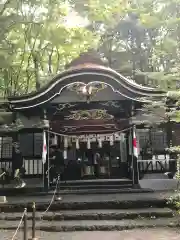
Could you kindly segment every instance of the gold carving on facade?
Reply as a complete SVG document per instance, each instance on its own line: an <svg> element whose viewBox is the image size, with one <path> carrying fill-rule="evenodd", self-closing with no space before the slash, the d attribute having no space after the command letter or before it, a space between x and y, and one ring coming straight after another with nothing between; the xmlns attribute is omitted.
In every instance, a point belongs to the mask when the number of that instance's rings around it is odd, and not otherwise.
<svg viewBox="0 0 180 240"><path fill-rule="evenodd" d="M114 100L110 101L102 102L101 105L108 107L121 108L121 104L117 101L112 101Z"/></svg>
<svg viewBox="0 0 180 240"><path fill-rule="evenodd" d="M91 110L83 110L71 111L71 114L65 117L65 120L100 120L104 119L105 120L109 120L114 118L114 116L107 113L107 110L97 109L93 109Z"/></svg>
<svg viewBox="0 0 180 240"><path fill-rule="evenodd" d="M62 104L58 104L58 107L57 105L56 110L54 114L55 115L59 112L63 111L64 109L68 109L76 106L77 104L63 103Z"/></svg>

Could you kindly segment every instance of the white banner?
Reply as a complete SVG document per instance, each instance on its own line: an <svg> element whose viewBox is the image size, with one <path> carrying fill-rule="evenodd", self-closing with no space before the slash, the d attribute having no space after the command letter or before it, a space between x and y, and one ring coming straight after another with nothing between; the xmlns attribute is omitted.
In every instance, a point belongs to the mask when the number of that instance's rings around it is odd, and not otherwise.
<svg viewBox="0 0 180 240"><path fill-rule="evenodd" d="M90 135L84 135L74 136L70 136L72 142L76 142L77 137L79 140L79 141L83 142L87 142L89 138L91 142L95 142L100 140L101 141L110 141L108 142L115 141L120 141L121 137L121 135L119 134L106 135L104 134L105 135L100 134L102 135L88 134Z"/></svg>

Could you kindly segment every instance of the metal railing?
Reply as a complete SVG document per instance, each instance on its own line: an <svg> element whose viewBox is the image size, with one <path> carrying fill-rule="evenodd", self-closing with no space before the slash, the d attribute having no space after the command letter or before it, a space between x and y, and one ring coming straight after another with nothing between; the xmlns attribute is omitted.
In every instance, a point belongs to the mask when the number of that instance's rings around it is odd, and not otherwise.
<svg viewBox="0 0 180 240"><path fill-rule="evenodd" d="M141 173L163 173L172 171L172 166L174 171L176 170L176 159L150 159L148 160L138 160L138 165L140 174Z"/></svg>

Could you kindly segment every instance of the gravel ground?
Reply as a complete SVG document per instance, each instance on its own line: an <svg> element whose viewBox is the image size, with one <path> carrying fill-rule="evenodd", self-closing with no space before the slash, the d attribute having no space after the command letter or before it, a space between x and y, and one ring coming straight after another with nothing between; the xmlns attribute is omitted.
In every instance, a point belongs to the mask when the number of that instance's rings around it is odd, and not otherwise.
<svg viewBox="0 0 180 240"><path fill-rule="evenodd" d="M145 240L143 239L150 240L179 240L180 238L180 230L174 229L162 228L159 228L155 229L151 229L135 230L131 230L119 232L85 232L59 233L37 232L37 233L36 237L40 240L50 240L48 239L55 240L85 240L83 239L89 240L93 240L91 239L97 240L101 238L104 240ZM14 232L8 231L1 231L0 234L0 239L3 240L11 240ZM23 240L22 233L19 233L17 237L13 240Z"/></svg>

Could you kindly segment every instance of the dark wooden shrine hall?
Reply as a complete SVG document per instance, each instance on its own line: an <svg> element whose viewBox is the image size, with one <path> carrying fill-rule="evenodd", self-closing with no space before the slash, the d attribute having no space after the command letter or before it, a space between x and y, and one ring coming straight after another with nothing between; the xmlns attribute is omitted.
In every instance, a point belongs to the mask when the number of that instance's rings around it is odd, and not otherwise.
<svg viewBox="0 0 180 240"><path fill-rule="evenodd" d="M128 127L127 119L129 119L131 112L131 107L128 103L128 101L94 101L89 103L83 102L74 102L69 104L65 103L52 105L47 109L47 118L50 119L50 128L55 132L60 133L75 134L98 133L109 133L124 129L126 127Z"/></svg>
<svg viewBox="0 0 180 240"><path fill-rule="evenodd" d="M142 106L149 101L160 99L164 97L166 93L153 88L142 86L104 65L97 53L91 52L83 54L66 67L65 71L55 76L48 84L38 91L26 95L14 97L9 97L6 107L12 113L13 117L12 123L8 124L2 124L0 127L1 136L0 141L1 150L0 165L10 168L13 160L12 151L12 141L20 140L21 148L25 161L26 176L31 178L45 176L49 165L49 154L44 166L42 166L42 134L45 130L48 146L53 143L59 146L64 153L64 158L67 164L65 179L104 178L127 178L132 180L133 184L138 183L137 174L131 174L139 172L141 177L144 173L151 172L164 172L176 167L169 161L172 157L165 149L172 144L173 139L177 139L173 134L173 129L174 125L167 129L167 124L162 124L160 117L153 115L144 115L142 111ZM136 130L139 149L139 158L136 160L137 168L132 160L132 126L136 126ZM97 163L94 163L94 155L98 153L101 158L97 175ZM162 125L155 128L148 127L148 124L154 122ZM46 188L48 184L47 177L44 177ZM136 175L136 179L131 178Z"/></svg>

